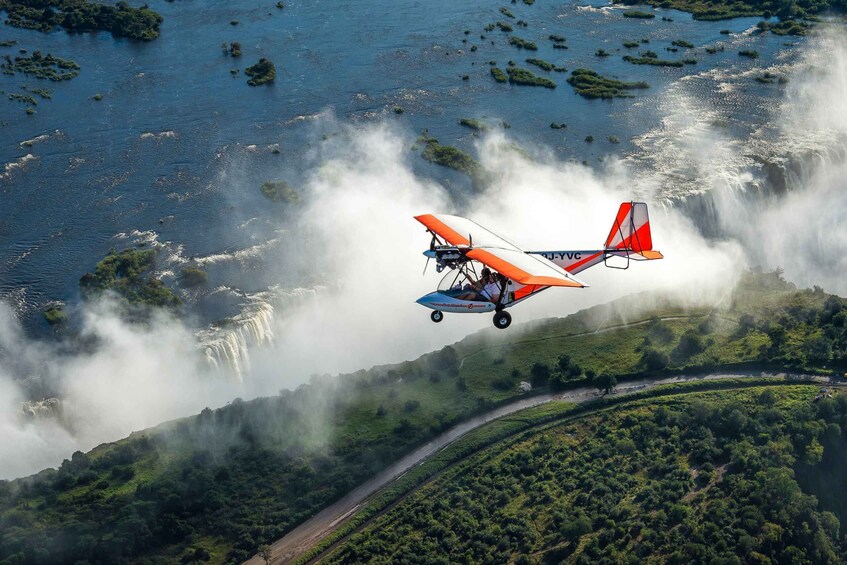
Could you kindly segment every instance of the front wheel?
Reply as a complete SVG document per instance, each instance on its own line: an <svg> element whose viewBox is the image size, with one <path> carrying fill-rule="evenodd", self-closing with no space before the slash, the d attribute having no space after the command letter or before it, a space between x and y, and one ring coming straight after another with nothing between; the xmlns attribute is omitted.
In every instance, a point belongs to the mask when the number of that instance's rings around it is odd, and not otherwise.
<svg viewBox="0 0 847 565"><path fill-rule="evenodd" d="M512 320L511 316L508 312L502 311L495 314L494 319L494 326L500 329L504 329L508 328Z"/></svg>
<svg viewBox="0 0 847 565"><path fill-rule="evenodd" d="M434 310L431 314L431 320L436 323L438 323L442 321L444 317L444 314L440 311Z"/></svg>

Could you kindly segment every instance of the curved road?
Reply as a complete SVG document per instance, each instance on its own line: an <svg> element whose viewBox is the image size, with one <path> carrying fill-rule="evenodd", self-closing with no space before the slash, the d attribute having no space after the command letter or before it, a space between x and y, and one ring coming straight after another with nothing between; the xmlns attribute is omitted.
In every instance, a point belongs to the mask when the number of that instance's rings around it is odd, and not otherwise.
<svg viewBox="0 0 847 565"><path fill-rule="evenodd" d="M594 387L583 387L562 393L546 394L523 398L472 418L455 426L409 454L300 525L270 546L272 564L282 564L291 562L340 526L356 511L367 498L457 439L486 423L523 409L539 405L555 399L579 403L601 396ZM713 374L703 376L680 376L656 379L647 378L623 383L614 390L612 394L627 394L664 384L697 380L709 380L746 377L768 377L785 376L785 374L752 373L739 373ZM253 565L263 565L264 561L258 554L245 563ZM828 379L802 375L806 379L828 381Z"/></svg>

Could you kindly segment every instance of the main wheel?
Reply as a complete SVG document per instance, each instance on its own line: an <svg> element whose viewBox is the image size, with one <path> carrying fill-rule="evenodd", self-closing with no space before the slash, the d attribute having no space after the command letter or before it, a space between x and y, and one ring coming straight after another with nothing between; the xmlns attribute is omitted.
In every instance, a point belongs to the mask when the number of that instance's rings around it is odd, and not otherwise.
<svg viewBox="0 0 847 565"><path fill-rule="evenodd" d="M505 311L501 311L496 313L493 320L496 328L502 329L506 329L510 325L512 320L511 315Z"/></svg>
<svg viewBox="0 0 847 565"><path fill-rule="evenodd" d="M434 310L431 314L431 320L436 323L438 323L442 321L444 317L444 314L440 311Z"/></svg>

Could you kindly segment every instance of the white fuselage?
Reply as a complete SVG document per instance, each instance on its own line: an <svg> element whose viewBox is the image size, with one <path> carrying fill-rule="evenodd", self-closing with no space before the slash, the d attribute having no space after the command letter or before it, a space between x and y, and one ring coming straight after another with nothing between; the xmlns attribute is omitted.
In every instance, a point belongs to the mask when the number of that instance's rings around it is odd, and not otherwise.
<svg viewBox="0 0 847 565"><path fill-rule="evenodd" d="M437 311L455 313L485 313L494 311L496 307L494 303L487 301L480 301L464 300L452 297L439 291L435 291L423 296L416 301L419 304Z"/></svg>

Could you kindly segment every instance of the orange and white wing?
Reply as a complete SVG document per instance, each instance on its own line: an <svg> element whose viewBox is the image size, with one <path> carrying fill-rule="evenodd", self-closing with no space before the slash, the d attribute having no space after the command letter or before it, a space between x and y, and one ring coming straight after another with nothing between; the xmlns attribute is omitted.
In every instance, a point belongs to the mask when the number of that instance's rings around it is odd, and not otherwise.
<svg viewBox="0 0 847 565"><path fill-rule="evenodd" d="M513 242L494 233L471 220L457 216L440 214L427 214L414 217L421 223L448 243L457 246L473 246L466 256L480 262L521 285L542 286L584 287L589 286L575 278L566 271L541 256L528 254Z"/></svg>
<svg viewBox="0 0 847 565"><path fill-rule="evenodd" d="M414 217L430 230L442 238L451 245L460 246L472 245L474 247L497 247L523 251L514 243L498 235L469 219L457 216L444 214L425 214Z"/></svg>

